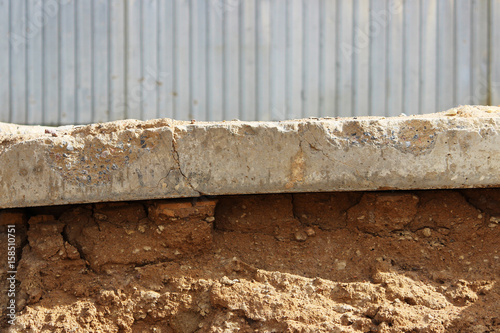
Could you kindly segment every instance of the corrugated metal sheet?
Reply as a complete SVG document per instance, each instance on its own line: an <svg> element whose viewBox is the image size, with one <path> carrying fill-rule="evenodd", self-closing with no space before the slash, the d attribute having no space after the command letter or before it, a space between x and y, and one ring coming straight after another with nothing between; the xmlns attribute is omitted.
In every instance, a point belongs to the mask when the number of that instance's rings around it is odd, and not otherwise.
<svg viewBox="0 0 500 333"><path fill-rule="evenodd" d="M238 119L247 120L264 120L319 116L388 115L427 113L466 103L500 105L500 0L151 0L0 0L0 121L49 125L97 122L127 118L150 119L160 117L206 120Z"/></svg>

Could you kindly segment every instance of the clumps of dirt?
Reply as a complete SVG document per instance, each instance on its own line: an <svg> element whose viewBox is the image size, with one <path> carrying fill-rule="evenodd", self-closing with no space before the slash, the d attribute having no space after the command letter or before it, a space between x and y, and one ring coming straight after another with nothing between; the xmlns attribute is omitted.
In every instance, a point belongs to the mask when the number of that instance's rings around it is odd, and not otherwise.
<svg viewBox="0 0 500 333"><path fill-rule="evenodd" d="M182 259L186 254L193 255L210 249L212 244L211 231L216 200L199 201L193 206L190 201L177 201L172 202L158 201L148 206L149 216L142 203L124 203L96 204L92 209L76 208L62 215L59 220L66 225L65 234L68 240L77 247L88 262L91 269L95 271L102 271L118 265L142 265L169 260Z"/></svg>
<svg viewBox="0 0 500 333"><path fill-rule="evenodd" d="M251 195L245 196L245 200L238 196L223 198L221 203L217 208L217 215L216 229L223 231L246 233L254 233L279 236L280 233L286 232L291 233L294 229L301 226L300 221L293 216L292 194L286 194L284 195Z"/></svg>
<svg viewBox="0 0 500 333"><path fill-rule="evenodd" d="M350 227L355 228L365 233L369 233L375 235L387 235L397 230L404 230L407 225L414 220L417 213L417 205L420 199L415 195L410 194L376 193L368 193L362 197L361 202L348 210L348 222Z"/></svg>
<svg viewBox="0 0 500 333"><path fill-rule="evenodd" d="M363 192L340 192L336 193L302 193L293 195L293 214L299 219L302 224L310 226L319 226L324 230L332 230L345 228L347 223L347 210L357 204L363 196Z"/></svg>
<svg viewBox="0 0 500 333"><path fill-rule="evenodd" d="M491 215L496 216L500 216L500 192L496 189L468 189L466 190L462 190L461 192L467 199L471 204L480 209Z"/></svg>
<svg viewBox="0 0 500 333"><path fill-rule="evenodd" d="M403 332L500 332L500 226L500 215L495 209L500 202L499 190L490 189L471 192L439 191L340 193L322 193L234 196L38 208L0 211L0 237L6 237L6 225L15 224L18 232L16 242L18 253L17 317L15 326L9 325L2 309L3 330L15 332ZM6 303L5 287L2 283L0 302ZM6 270L0 272L3 282Z"/></svg>

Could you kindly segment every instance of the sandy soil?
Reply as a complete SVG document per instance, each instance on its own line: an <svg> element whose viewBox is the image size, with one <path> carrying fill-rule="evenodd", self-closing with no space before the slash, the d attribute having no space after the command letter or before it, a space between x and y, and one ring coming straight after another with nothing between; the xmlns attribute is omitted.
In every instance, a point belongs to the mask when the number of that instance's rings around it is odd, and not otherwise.
<svg viewBox="0 0 500 333"><path fill-rule="evenodd" d="M15 326L8 325L6 315L7 289L5 264L0 269L3 331L22 332L500 332L500 190L484 190L299 194L243 196L34 208L0 211L0 244L7 244L7 224L16 223L18 258L16 294L17 316ZM5 245L0 250L3 259L7 257Z"/></svg>

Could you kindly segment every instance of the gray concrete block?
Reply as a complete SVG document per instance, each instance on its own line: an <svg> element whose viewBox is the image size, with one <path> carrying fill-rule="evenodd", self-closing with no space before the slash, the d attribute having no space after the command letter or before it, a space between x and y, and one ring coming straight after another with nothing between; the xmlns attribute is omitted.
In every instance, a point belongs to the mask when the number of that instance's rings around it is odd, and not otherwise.
<svg viewBox="0 0 500 333"><path fill-rule="evenodd" d="M164 119L144 122L133 120L74 127L46 128L0 124L0 208L94 202L186 197L206 195L408 189L474 188L500 186L500 108L464 106L441 113L418 116L386 118L376 117L309 119L275 122L183 122Z"/></svg>

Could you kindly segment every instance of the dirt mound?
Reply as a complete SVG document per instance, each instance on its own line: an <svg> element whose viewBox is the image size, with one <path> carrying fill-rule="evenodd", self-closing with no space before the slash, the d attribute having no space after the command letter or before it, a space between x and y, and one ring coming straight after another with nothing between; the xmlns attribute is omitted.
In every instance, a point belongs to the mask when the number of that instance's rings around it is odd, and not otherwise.
<svg viewBox="0 0 500 333"><path fill-rule="evenodd" d="M468 191L441 191L326 193L239 196L36 208L0 211L0 240L7 245L7 225L16 224L16 246L18 257L16 295L17 317L14 325L7 324L7 283L1 284L2 330L16 332L410 332L500 332L500 238L498 189ZM1 278L6 282L7 270L2 267ZM0 254L6 259L7 247L2 247Z"/></svg>

